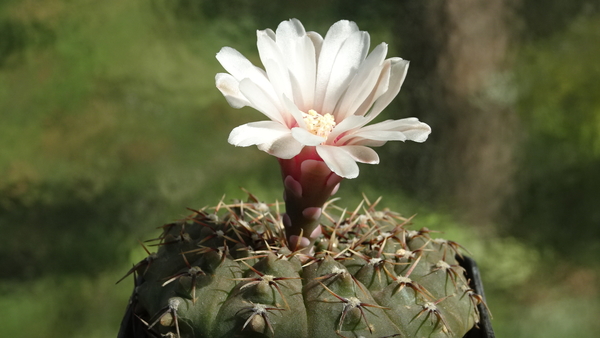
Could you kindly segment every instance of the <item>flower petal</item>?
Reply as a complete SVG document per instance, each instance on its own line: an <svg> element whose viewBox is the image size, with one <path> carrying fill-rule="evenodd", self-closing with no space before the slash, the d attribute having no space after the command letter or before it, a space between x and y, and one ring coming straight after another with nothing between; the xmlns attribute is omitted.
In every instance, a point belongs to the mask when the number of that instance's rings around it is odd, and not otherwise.
<svg viewBox="0 0 600 338"><path fill-rule="evenodd" d="M217 59L225 69L228 72L237 79L241 80L241 79L253 76L258 76L261 72L245 57L241 53L234 49L230 47L223 47L216 55Z"/></svg>
<svg viewBox="0 0 600 338"><path fill-rule="evenodd" d="M305 129L296 127L291 129L292 136L298 141L304 145L307 146L315 146L319 145L324 142L325 142L325 138L315 135L311 133Z"/></svg>
<svg viewBox="0 0 600 338"><path fill-rule="evenodd" d="M296 47L297 39L307 34L302 24L298 19L292 19L281 22L278 26L276 32L276 41L278 45L280 50L286 52L286 51L293 52Z"/></svg>
<svg viewBox="0 0 600 338"><path fill-rule="evenodd" d="M344 145L361 143L359 142L364 139L368 140L381 141L405 141L407 138L405 134L399 131L368 130L363 130L361 129L353 133L346 135L339 140L339 144Z"/></svg>
<svg viewBox="0 0 600 338"><path fill-rule="evenodd" d="M257 43L260 59L265 68L269 80L278 97L281 98L283 94L289 97L293 97L292 89L288 71L286 61L282 55L278 45L272 38L269 33L269 30L264 30L262 31L257 31Z"/></svg>
<svg viewBox="0 0 600 338"><path fill-rule="evenodd" d="M432 129L426 124L421 122L416 118L406 118L399 120L388 120L364 127L347 134L338 140L338 143L345 145L349 144L372 145L372 141L401 141L409 140L417 142L425 142Z"/></svg>
<svg viewBox="0 0 600 338"><path fill-rule="evenodd" d="M378 82L382 69L382 65L387 52L387 44L383 43L376 47L360 66L359 70L350 83L340 103L336 109L334 114L337 121L341 121L348 116L353 115L371 93Z"/></svg>
<svg viewBox="0 0 600 338"><path fill-rule="evenodd" d="M236 50L230 47L223 47L216 55L217 59L225 69L229 73L236 79L240 81L246 78L252 79L255 83L266 91L268 91L270 95L274 94L272 86L268 79L264 70L255 66L246 58Z"/></svg>
<svg viewBox="0 0 600 338"><path fill-rule="evenodd" d="M290 159L299 154L302 150L304 146L293 137L290 133L272 142L263 143L258 145L259 149L268 153L276 157L283 159Z"/></svg>
<svg viewBox="0 0 600 338"><path fill-rule="evenodd" d="M355 111L354 109L354 114L357 115L364 116L371 108L374 102L383 94L388 90L389 86L390 77L391 69L391 61L388 59L383 62L377 81L372 90Z"/></svg>
<svg viewBox="0 0 600 338"><path fill-rule="evenodd" d="M237 80L231 75L227 73L218 73L215 78L216 85L219 90L224 96L227 101L231 107L236 108L240 108L251 105L244 95L239 91L239 81Z"/></svg>
<svg viewBox="0 0 600 338"><path fill-rule="evenodd" d="M317 63L315 48L311 39L305 35L297 40L295 45L294 56L290 58L291 62L290 69L290 77L292 80L292 89L294 93L294 99L296 103L303 111L307 111L313 108L314 102L315 86Z"/></svg>
<svg viewBox="0 0 600 338"><path fill-rule="evenodd" d="M274 36L271 30L257 31L259 54L262 62L265 67L268 77L280 99L285 96L293 100L297 106L306 111L313 108L316 68L316 62L315 47L312 40L307 35L301 23L296 18L280 23Z"/></svg>
<svg viewBox="0 0 600 338"><path fill-rule="evenodd" d="M350 141L347 145L357 145L371 147L378 147L382 146L387 143L387 140L383 141L373 140L369 139L355 138Z"/></svg>
<svg viewBox="0 0 600 338"><path fill-rule="evenodd" d="M277 121L283 125L286 125L287 116L281 114L288 114L282 110L278 101L272 98L260 87L250 79L244 79L240 81L239 89L241 93L252 103L252 107L258 110L273 121Z"/></svg>
<svg viewBox="0 0 600 338"><path fill-rule="evenodd" d="M336 58L331 71L325 95L321 109L322 113L328 113L333 112L338 103L339 99L348 88L348 85L354 77L360 64L364 61L369 48L370 39L369 34L365 32L358 31L351 34L341 47Z"/></svg>
<svg viewBox="0 0 600 338"><path fill-rule="evenodd" d="M295 121L298 127L306 129L306 123L304 120L302 113L294 103L289 99L285 96L282 99L283 103L286 108L288 113L291 114Z"/></svg>
<svg viewBox="0 0 600 338"><path fill-rule="evenodd" d="M323 145L315 147L318 154L332 171L340 177L349 178L356 178L359 173L359 169L354 158L340 147L332 146Z"/></svg>
<svg viewBox="0 0 600 338"><path fill-rule="evenodd" d="M271 121L259 121L245 124L237 127L232 130L227 141L232 145L244 147L252 145L267 143L273 143L278 139L287 135L292 135L289 129L277 122Z"/></svg>
<svg viewBox="0 0 600 338"><path fill-rule="evenodd" d="M316 59L318 60L319 58L323 42L323 38L319 33L312 31L308 32L307 31L307 35L310 39L314 46Z"/></svg>
<svg viewBox="0 0 600 338"><path fill-rule="evenodd" d="M351 115L346 118L335 126L331 133L328 136L328 143L330 144L338 141L338 137L344 133L358 128L367 123L365 117L361 116Z"/></svg>
<svg viewBox="0 0 600 338"><path fill-rule="evenodd" d="M317 64L317 73L315 93L315 100L313 109L320 112L323 104L333 67L339 52L343 44L351 34L358 31L357 25L353 22L345 20L341 20L332 25L323 40L319 53L319 58Z"/></svg>
<svg viewBox="0 0 600 338"><path fill-rule="evenodd" d="M372 120L379 115L384 108L388 106L391 101L396 97L405 79L409 65L409 61L398 58L390 58L391 66L389 84L388 90L377 99L368 114L369 119Z"/></svg>
<svg viewBox="0 0 600 338"><path fill-rule="evenodd" d="M403 131L407 138L409 140L420 143L425 142L431 132L431 130L430 126L424 123L420 123L422 124L417 127L413 128L409 130Z"/></svg>
<svg viewBox="0 0 600 338"><path fill-rule="evenodd" d="M349 146L345 146L339 147L348 153L355 161L363 163L372 164L379 164L379 157L377 153L372 149L368 147L356 145L351 145Z"/></svg>
<svg viewBox="0 0 600 338"><path fill-rule="evenodd" d="M361 128L361 131L371 131L386 130L402 132L406 137L407 140L421 143L426 140L431 132L430 126L425 123L421 122L414 117L397 120L387 120Z"/></svg>

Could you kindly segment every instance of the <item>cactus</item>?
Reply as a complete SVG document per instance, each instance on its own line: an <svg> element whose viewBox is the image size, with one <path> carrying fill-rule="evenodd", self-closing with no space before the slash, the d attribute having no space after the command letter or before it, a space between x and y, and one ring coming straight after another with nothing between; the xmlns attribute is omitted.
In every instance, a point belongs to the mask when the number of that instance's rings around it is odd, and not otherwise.
<svg viewBox="0 0 600 338"><path fill-rule="evenodd" d="M288 338L317 337L462 337L479 319L478 305L483 301L469 286L462 267L456 261L461 246L454 242L430 237L429 229L410 230L410 220L388 210L375 210L379 200L371 204L366 198L352 213L336 207L328 200L338 189L342 180L356 178L360 172L357 163L377 164L380 158L372 148L391 141L425 142L432 129L415 118L387 120L369 125L399 92L408 69L408 61L395 57L385 59L388 45L381 43L368 55L369 35L352 22L344 20L334 23L324 37L315 32L307 32L297 19L280 23L276 31L268 29L257 32L259 55L266 69L259 69L234 48L223 47L216 56L227 72L216 74L216 85L234 109L249 105L264 114L270 120L247 123L233 129L227 141L236 146L254 146L278 158L283 178L285 213L279 213L279 204L267 205L249 193L249 202L221 203L213 209L196 210L189 218L163 226L163 232L153 243L160 248L128 272L138 275L129 313L137 328L122 330L121 337L283 337Z"/></svg>
<svg viewBox="0 0 600 338"><path fill-rule="evenodd" d="M482 299L470 289L462 268L456 261L461 246L454 242L432 237L429 229L410 230L411 220L388 210L376 210L377 202L371 203L366 199L351 213L328 202L323 209L322 231L310 252L289 246L278 204L266 205L250 194L247 202L237 201L229 205L220 202L217 208L197 210L186 219L163 226L163 233L151 242L159 249L129 271L138 275L132 305L138 323L143 323L143 337L287 337L462 337L479 319L478 305Z"/></svg>

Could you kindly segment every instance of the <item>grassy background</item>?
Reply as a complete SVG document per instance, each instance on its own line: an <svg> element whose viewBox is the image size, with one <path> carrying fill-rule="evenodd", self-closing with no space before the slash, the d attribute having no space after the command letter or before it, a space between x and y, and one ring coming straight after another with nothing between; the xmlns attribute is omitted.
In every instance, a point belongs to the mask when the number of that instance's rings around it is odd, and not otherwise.
<svg viewBox="0 0 600 338"><path fill-rule="evenodd" d="M370 31L373 44L391 40L389 7L394 1L383 1L377 6L366 6L358 1L301 4L234 1L50 0L6 0L0 3L0 268L0 315L3 335L25 337L115 337L131 290L131 281L114 284L132 265L146 255L136 240L153 237L156 227L187 214L185 208L213 205L224 195L242 199L241 185L268 202L281 197L276 160L258 150L232 147L225 141L231 128L262 117L251 109L233 110L214 87L214 75L223 70L213 56L223 46L233 46L257 64L254 30L272 26L289 17L299 17L309 29L324 33L329 25L340 18L355 19L361 28ZM340 193L344 205L355 206L362 191L372 198L384 196L383 204L406 215L418 214L416 225L445 231L445 237L464 244L480 264L498 337L595 337L600 327L599 267L600 225L600 103L599 88L600 16L594 7L581 0L579 10L549 6L547 15L531 18L539 3L525 0L520 14L523 21L540 20L535 29L525 31L515 48L516 62L511 74L524 137L513 206L526 211L509 220L499 220L491 230L476 227L440 203L419 199L392 186L377 185L374 176L394 175L389 166L361 166L361 178L343 183ZM542 20L548 17L561 24L551 29Z"/></svg>

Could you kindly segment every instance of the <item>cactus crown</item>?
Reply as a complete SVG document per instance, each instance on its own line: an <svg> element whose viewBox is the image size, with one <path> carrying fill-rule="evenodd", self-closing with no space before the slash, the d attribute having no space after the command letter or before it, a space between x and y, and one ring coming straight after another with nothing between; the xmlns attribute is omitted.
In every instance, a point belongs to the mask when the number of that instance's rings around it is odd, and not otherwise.
<svg viewBox="0 0 600 338"><path fill-rule="evenodd" d="M463 268L457 263L456 256L460 256L459 245L452 241L431 239L429 229L409 230L410 220L386 209L376 210L379 201L372 203L366 199L353 211L342 210L328 201L323 208L322 234L317 238L311 253L288 246L278 203L268 205L260 202L251 193L248 202L222 203L212 209L196 210L186 219L163 226L161 236L148 242L159 249L129 271L138 275L132 306L142 337L320 337L448 337L463 336L479 319L477 306L482 300L468 285Z"/></svg>

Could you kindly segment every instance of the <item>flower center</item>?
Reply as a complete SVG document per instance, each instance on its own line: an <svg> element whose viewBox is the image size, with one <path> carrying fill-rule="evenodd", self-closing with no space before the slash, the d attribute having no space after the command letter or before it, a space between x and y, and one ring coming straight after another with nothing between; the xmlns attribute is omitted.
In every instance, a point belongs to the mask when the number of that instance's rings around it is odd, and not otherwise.
<svg viewBox="0 0 600 338"><path fill-rule="evenodd" d="M318 136L326 138L331 132L336 124L334 118L334 116L328 113L322 115L311 109L306 113L302 112L303 118L305 122L307 130L311 133Z"/></svg>

